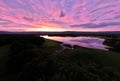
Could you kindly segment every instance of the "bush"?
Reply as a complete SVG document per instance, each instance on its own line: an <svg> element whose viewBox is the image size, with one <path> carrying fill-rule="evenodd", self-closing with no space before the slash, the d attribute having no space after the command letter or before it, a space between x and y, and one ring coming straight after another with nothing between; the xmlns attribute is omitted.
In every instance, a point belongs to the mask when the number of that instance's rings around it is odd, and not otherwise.
<svg viewBox="0 0 120 81"><path fill-rule="evenodd" d="M108 49L114 51L119 51L120 52L119 48L120 50L120 39L116 39L118 38L114 39L106 39L104 42L105 45L111 46L112 47Z"/></svg>

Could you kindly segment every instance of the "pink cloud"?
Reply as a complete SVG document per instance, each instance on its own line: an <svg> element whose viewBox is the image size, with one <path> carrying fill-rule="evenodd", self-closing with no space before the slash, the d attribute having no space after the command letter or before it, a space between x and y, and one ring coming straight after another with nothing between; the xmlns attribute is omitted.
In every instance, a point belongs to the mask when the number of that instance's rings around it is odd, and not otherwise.
<svg viewBox="0 0 120 81"><path fill-rule="evenodd" d="M120 0L115 1L113 0L73 0L10 0L0 0L0 18L3 19L5 19L11 21L11 24L6 24L0 23L0 30L4 30L13 31L11 30L18 31L24 31L30 28L42 28L46 27L45 29L48 27L52 29L52 28L57 29L57 28L61 30L78 31L100 31L108 30L109 31L113 31L120 30L119 26L114 26L94 28L89 28L83 27L75 28L69 27L70 25L79 24L83 24L92 23L92 24L108 23L119 22L120 20L120 15L119 13L120 9L120 5L119 7ZM65 13L63 17L60 17L61 12ZM0 20L0 21L1 22L3 20Z"/></svg>

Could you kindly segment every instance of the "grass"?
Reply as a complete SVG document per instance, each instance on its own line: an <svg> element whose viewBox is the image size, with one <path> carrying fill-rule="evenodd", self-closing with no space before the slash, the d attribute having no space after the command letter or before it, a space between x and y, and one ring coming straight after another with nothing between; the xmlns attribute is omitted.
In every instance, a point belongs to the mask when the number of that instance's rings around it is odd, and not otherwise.
<svg viewBox="0 0 120 81"><path fill-rule="evenodd" d="M46 39L44 44L42 45L44 46L40 46L42 47L37 50L39 50L47 53L52 54L57 50L61 48L59 44L61 43L59 42L53 41Z"/></svg>
<svg viewBox="0 0 120 81"><path fill-rule="evenodd" d="M82 59L84 62L90 62L88 61L94 62L100 64L104 66L108 66L109 68L109 66L114 68L120 70L119 67L120 69L120 63L119 65L120 61L120 54L119 52L107 51L95 49L86 48L82 47L77 47L77 46L73 49L75 50L66 50L59 55L58 57L61 58L61 57L63 58L64 56L64 60L63 61L67 60L72 61L78 61ZM48 40L47 39L44 45L43 44L43 49L41 50L45 51L46 48L47 50L50 54L54 52L56 50L60 48L59 44L60 44L59 42Z"/></svg>
<svg viewBox="0 0 120 81"><path fill-rule="evenodd" d="M64 63L64 62L74 64L74 63L78 63L80 62L85 65L88 65L86 64L91 62L92 63L100 64L101 66L105 66L109 68L110 67L111 69L111 67L115 69L113 70L119 70L120 72L120 53L110 51L106 51L94 49L91 49L82 47L78 47L76 46L73 50L69 50L69 49L63 51L61 54L56 57L57 59L56 61ZM10 45L6 45L1 47L0 48L0 81L12 81L12 78L11 80L9 79L15 75L10 75L6 73L6 64L7 58L10 52ZM34 49L35 50L39 50L43 52L43 53L47 53L52 54L57 50L61 48L59 44L60 44L59 42L48 40L46 38L44 45L43 43L42 47Z"/></svg>
<svg viewBox="0 0 120 81"><path fill-rule="evenodd" d="M49 47L59 46L59 42L53 41L46 39L44 45L42 46Z"/></svg>
<svg viewBox="0 0 120 81"><path fill-rule="evenodd" d="M67 57L64 59L68 58L70 62L71 61L78 61L82 59L84 62L88 62L89 61L94 62L98 64L100 64L104 66L111 66L120 70L119 67L120 69L120 63L119 65L120 61L120 53L110 51L106 51L94 49L83 48L81 47L77 47L73 50L68 50L64 51L62 55L60 56Z"/></svg>

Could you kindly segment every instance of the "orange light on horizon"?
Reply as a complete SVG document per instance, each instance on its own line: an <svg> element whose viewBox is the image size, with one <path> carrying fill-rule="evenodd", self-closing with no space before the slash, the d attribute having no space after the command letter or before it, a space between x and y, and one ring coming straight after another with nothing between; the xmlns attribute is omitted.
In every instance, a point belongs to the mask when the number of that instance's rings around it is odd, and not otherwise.
<svg viewBox="0 0 120 81"><path fill-rule="evenodd" d="M92 29L88 28L80 28L76 27L72 28L66 27L67 28L63 27L65 28L58 26L51 26L53 27L49 26L51 27L47 26L39 26L41 27L30 28L26 28L25 31L30 31L43 32L53 32L57 31L55 32L68 31L79 31L84 32L89 31L93 32L106 31L113 31L111 30L112 29L114 30L115 27L112 28L112 26L111 29L109 29L107 30L104 28L96 28Z"/></svg>
<svg viewBox="0 0 120 81"><path fill-rule="evenodd" d="M55 27L51 28L53 27L42 26L41 28L29 28L25 30L28 31L51 31L49 32L56 31L65 31L65 29L59 27Z"/></svg>

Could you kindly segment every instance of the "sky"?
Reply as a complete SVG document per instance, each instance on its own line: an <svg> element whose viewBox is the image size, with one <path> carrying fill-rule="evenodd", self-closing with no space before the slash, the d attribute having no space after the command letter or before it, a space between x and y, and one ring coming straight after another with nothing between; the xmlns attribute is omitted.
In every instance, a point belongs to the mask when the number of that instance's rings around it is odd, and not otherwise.
<svg viewBox="0 0 120 81"><path fill-rule="evenodd" d="M120 31L120 0L0 0L0 31Z"/></svg>

